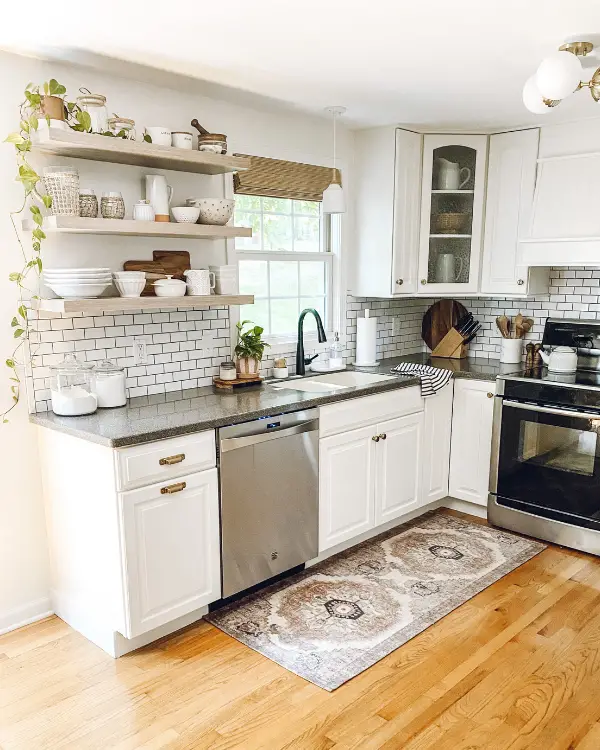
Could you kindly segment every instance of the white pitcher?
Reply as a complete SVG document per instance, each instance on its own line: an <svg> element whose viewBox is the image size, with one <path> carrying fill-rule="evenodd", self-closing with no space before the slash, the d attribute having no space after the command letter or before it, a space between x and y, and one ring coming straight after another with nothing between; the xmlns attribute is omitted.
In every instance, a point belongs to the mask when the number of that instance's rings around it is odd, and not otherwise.
<svg viewBox="0 0 600 750"><path fill-rule="evenodd" d="M437 171L437 189L444 190L459 190L464 188L471 178L471 170L466 167L460 168L459 164L440 157L436 159ZM464 172L465 176L464 179L460 180Z"/></svg>
<svg viewBox="0 0 600 750"><path fill-rule="evenodd" d="M150 204L154 210L155 214L155 221L170 222L169 210L170 212L170 204L173 192L173 188L167 184L166 178L162 175L156 175L146 175L145 179L146 187L146 199L150 201Z"/></svg>
<svg viewBox="0 0 600 750"><path fill-rule="evenodd" d="M436 283L458 283L461 276L463 268L463 259L460 257L457 258L453 253L442 253L438 255L436 270ZM458 261L458 271L456 267Z"/></svg>

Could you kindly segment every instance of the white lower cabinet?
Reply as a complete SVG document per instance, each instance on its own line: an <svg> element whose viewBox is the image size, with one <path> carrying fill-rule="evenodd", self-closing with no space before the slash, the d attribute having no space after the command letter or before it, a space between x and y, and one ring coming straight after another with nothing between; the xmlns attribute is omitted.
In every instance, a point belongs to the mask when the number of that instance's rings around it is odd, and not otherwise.
<svg viewBox="0 0 600 750"><path fill-rule="evenodd" d="M454 380L451 380L448 384L434 395L425 399L425 405L422 448L420 459L421 489L421 504L425 505L448 496L449 492L449 473L453 404Z"/></svg>
<svg viewBox="0 0 600 750"><path fill-rule="evenodd" d="M219 598L220 594L220 562L218 488L217 469L205 471L181 477L171 484L158 484L120 494L121 527L125 563L126 636L130 638L146 632L195 610Z"/></svg>
<svg viewBox="0 0 600 750"><path fill-rule="evenodd" d="M460 379L455 382L450 461L449 493L452 497L485 506L487 504L491 447L495 383L468 379Z"/></svg>

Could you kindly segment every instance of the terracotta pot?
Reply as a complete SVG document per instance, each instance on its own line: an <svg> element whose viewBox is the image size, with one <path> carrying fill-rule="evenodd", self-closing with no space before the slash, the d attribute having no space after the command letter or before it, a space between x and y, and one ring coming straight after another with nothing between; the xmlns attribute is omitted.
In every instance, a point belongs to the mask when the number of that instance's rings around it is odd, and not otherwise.
<svg viewBox="0 0 600 750"><path fill-rule="evenodd" d="M254 358L248 357L237 358L236 364L237 374L240 379L253 378L259 374L260 365L260 361Z"/></svg>
<svg viewBox="0 0 600 750"><path fill-rule="evenodd" d="M64 121L65 117L64 110L64 102L62 98L54 96L43 96L40 109L43 116L47 116L51 119Z"/></svg>

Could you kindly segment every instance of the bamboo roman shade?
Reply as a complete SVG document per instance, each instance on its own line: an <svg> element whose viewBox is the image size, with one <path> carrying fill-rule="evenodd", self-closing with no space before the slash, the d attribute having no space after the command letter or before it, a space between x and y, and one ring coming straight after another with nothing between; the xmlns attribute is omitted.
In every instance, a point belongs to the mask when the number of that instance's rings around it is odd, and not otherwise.
<svg viewBox="0 0 600 750"><path fill-rule="evenodd" d="M341 176L339 170L326 167L283 160L239 154L234 155L250 159L251 165L249 170L234 173L234 189L237 194L255 195L299 200L322 201L324 191L334 180L341 185Z"/></svg>

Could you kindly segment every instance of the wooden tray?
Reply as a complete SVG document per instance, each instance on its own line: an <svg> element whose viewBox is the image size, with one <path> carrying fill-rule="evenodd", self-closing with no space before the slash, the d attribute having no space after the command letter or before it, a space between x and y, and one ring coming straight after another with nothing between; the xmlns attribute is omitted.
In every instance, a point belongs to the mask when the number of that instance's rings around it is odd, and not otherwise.
<svg viewBox="0 0 600 750"><path fill-rule="evenodd" d="M233 380L221 380L218 376L213 377L213 386L219 389L232 390L253 386L261 385L264 379L257 375L257 376L250 378L240 378Z"/></svg>

